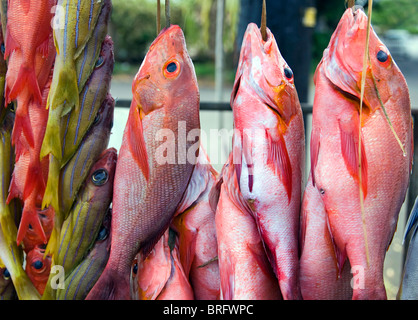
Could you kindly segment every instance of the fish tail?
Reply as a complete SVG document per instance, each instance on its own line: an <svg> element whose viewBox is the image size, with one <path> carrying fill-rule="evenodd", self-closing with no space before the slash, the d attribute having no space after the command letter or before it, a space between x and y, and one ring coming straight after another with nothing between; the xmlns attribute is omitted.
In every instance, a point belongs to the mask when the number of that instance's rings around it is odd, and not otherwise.
<svg viewBox="0 0 418 320"><path fill-rule="evenodd" d="M62 146L60 130L60 122L59 111L50 109L49 115L46 129L41 149L40 154L40 159L42 159L49 154L52 154L57 160L61 160L62 156Z"/></svg>
<svg viewBox="0 0 418 320"><path fill-rule="evenodd" d="M29 200L24 206L20 223L17 235L17 245L20 245L26 234L28 228L32 228L35 232L42 239L43 243L47 244L47 238L43 229L36 207Z"/></svg>
<svg viewBox="0 0 418 320"><path fill-rule="evenodd" d="M8 93L7 101L15 100L20 93L25 89L28 89L30 93L34 100L40 104L42 103L42 96L34 68L30 66L26 63L21 65L16 81L11 89Z"/></svg>
<svg viewBox="0 0 418 320"><path fill-rule="evenodd" d="M39 186L40 190L45 190L45 183L42 170L41 162L38 156L31 154L28 169L26 176L24 188L23 193L23 200L27 199L37 186Z"/></svg>
<svg viewBox="0 0 418 320"><path fill-rule="evenodd" d="M64 116L70 112L74 108L79 112L79 93L77 75L76 69L75 65L63 67L60 71L58 77L58 82L57 86L51 90L51 96L52 98L50 102L51 109L56 109L54 108L60 107L61 111L60 117Z"/></svg>
<svg viewBox="0 0 418 320"><path fill-rule="evenodd" d="M62 223L58 220L61 220L56 216L53 229L50 237L43 257L44 259L49 255L54 258L55 258L58 252L59 244L60 243L61 225Z"/></svg>
<svg viewBox="0 0 418 320"><path fill-rule="evenodd" d="M42 203L42 208L44 208L51 205L54 209L56 213L59 212L59 189L60 167L60 162L55 157L51 155L49 159L49 167L47 184L45 190Z"/></svg>
<svg viewBox="0 0 418 320"><path fill-rule="evenodd" d="M27 142L32 149L34 146L34 137L32 127L28 113L28 106L25 102L18 107L16 111L16 115L12 135L12 145L16 145L22 133L25 137Z"/></svg>
<svg viewBox="0 0 418 320"><path fill-rule="evenodd" d="M92 289L87 296L85 300L130 300L130 283L128 278L123 274L115 270L111 269L107 266L98 280ZM129 272L126 274L129 275Z"/></svg>

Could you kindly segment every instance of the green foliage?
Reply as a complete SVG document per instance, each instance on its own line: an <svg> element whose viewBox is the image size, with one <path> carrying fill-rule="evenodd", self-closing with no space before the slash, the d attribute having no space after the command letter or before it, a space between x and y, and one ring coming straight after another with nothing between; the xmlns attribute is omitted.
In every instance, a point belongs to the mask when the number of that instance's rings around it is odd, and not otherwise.
<svg viewBox="0 0 418 320"><path fill-rule="evenodd" d="M137 64L141 62L147 51L150 45L157 35L156 26L157 0L113 0L113 9L111 21L111 28L110 32L115 42L115 49L116 61L121 62L133 63ZM216 0L170 0L171 24L177 24L183 29L186 39L188 50L194 60L213 60L214 54L215 20L216 22ZM226 0L225 13L224 40L224 45L227 56L232 52L234 47L237 27L239 6L239 0ZM165 1L161 0L161 26L165 27Z"/></svg>
<svg viewBox="0 0 418 320"><path fill-rule="evenodd" d="M373 24L379 27L382 32L384 32L390 29L405 29L413 33L418 33L418 5L417 0L399 0L395 1L391 0L381 0L376 2L373 8L372 21Z"/></svg>

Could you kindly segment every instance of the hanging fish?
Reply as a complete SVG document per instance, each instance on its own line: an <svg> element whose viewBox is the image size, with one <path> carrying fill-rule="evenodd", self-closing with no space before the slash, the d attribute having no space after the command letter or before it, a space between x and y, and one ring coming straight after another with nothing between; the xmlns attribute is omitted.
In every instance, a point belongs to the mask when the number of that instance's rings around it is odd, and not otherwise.
<svg viewBox="0 0 418 320"><path fill-rule="evenodd" d="M110 231L111 225L111 210L110 208L104 220L93 247L84 259L65 279L64 290L58 290L56 298L58 300L84 300L105 268L110 252L111 236Z"/></svg>
<svg viewBox="0 0 418 320"><path fill-rule="evenodd" d="M233 181L235 172L229 168L232 161L232 155L230 155L227 163L222 170L221 175L211 192L211 204L216 210L215 218L218 247L218 258L220 277L220 300L278 300L282 298L277 280L266 255L263 243L253 217L249 214L245 212L243 213L232 199L231 192L234 197L238 189L229 189L227 185L224 181ZM218 197L213 195L218 193Z"/></svg>
<svg viewBox="0 0 418 320"><path fill-rule="evenodd" d="M117 152L113 147L104 151L100 156L96 163L91 168L83 187L78 194L77 198L68 217L64 222L61 229L60 242L57 253L54 259L54 264L63 266L65 274L69 274L83 260L94 243L108 208L112 200L114 174L116 166ZM55 299L56 292L49 287L42 299Z"/></svg>
<svg viewBox="0 0 418 320"><path fill-rule="evenodd" d="M322 199L331 238L335 246L335 255L340 272L347 256L350 263L363 277L353 287L353 299L386 299L386 292L383 279L383 265L386 253L396 228L399 211L406 195L412 163L412 123L410 102L408 88L404 77L387 49L371 28L363 105L360 124L360 105L361 85L368 19L362 9L350 9L345 11L317 68L314 81L316 86L314 103L311 142L311 176L312 182ZM404 153L390 127L383 111L387 113L393 129L404 149ZM359 200L363 200L363 211Z"/></svg>
<svg viewBox="0 0 418 320"><path fill-rule="evenodd" d="M61 161L54 154L49 158L50 162L48 181L43 200L43 206L51 205L57 211L62 212L67 215L69 208L60 208L59 198L59 171L66 165L79 149L80 144L87 132L94 122L100 108L106 99L110 88L111 77L113 70L114 63L113 42L109 35L107 36L101 47L100 57L95 66L94 70L80 95L80 111L74 110L64 117L60 118L60 137L62 148L60 155ZM41 159L45 156L41 151Z"/></svg>
<svg viewBox="0 0 418 320"><path fill-rule="evenodd" d="M163 30L151 46L133 83L133 98L120 152L116 171L113 200L112 245L108 263L102 275L86 299L129 299L129 275L133 259L140 250L144 259L167 228L186 189L194 168L196 158L195 153L189 150L196 142L185 138L194 128L198 139L200 126L199 117L199 92L194 68L186 48L184 36L180 27L174 25ZM165 162L163 148L168 145L174 151L172 164ZM166 133L170 136L163 147L157 137ZM184 137L178 136L178 127L184 124ZM180 138L184 149L176 153ZM185 154L189 153L189 160Z"/></svg>
<svg viewBox="0 0 418 320"><path fill-rule="evenodd" d="M47 0L43 1L33 0L29 1L9 1L7 9L7 27L5 41L5 59L9 59L9 66L15 65L15 68L9 67L7 79L6 77L5 96L6 105L19 97L19 102L17 106L14 133L14 137L18 137L22 131L25 136L30 146L34 146L34 138L28 117L28 112L29 104L31 100L39 105L42 105L42 90L48 78L51 65L45 67L47 70L46 78L40 80L39 69L44 64L38 65L37 56L40 55L47 61L53 47L51 48L52 33L51 22L53 16L51 12L52 7L56 4L56 0ZM14 53L18 53L19 58L11 55ZM17 140L14 138L13 143Z"/></svg>
<svg viewBox="0 0 418 320"><path fill-rule="evenodd" d="M31 101L28 112L28 116L35 138L34 145L31 147L26 138L22 132L16 143L15 147L16 153L16 161L10 186L7 201L9 202L13 199L17 198L22 200L23 206L22 218L21 219L17 236L17 244L20 245L29 229L32 229L41 240L43 244L46 244L48 239L42 226L38 213L41 209L42 200L46 184L46 178L48 174L48 158L41 161L39 156L43 138L45 131L45 126L48 116L48 110L45 109L46 101L49 91L49 83L43 89L43 103L39 104ZM47 210L53 210L51 207Z"/></svg>
<svg viewBox="0 0 418 320"><path fill-rule="evenodd" d="M417 283L418 277L417 258L417 254L418 250L416 249L417 243L416 233L418 224L417 225L418 217L418 198L417 198L412 209L405 228L404 243L407 238L409 239L408 243L409 243L403 269L400 287L397 296L397 300L418 300L418 292Z"/></svg>
<svg viewBox="0 0 418 320"><path fill-rule="evenodd" d="M212 188L216 181L218 174L212 166L206 152L201 146L199 150L199 156L185 195L177 210L176 216L171 226L177 232L179 245L178 246L179 255L185 274L189 280L194 292L194 298L197 300L219 300L220 288L219 267L217 259L218 253L215 220L215 210L212 209L209 202L209 195Z"/></svg>
<svg viewBox="0 0 418 320"><path fill-rule="evenodd" d="M281 293L284 299L297 299L301 298L298 280L298 241L299 219L304 168L304 129L303 118L292 71L281 55L273 34L266 27L266 39L263 38L259 28L254 24L249 24L245 33L231 100L234 118L234 128L232 156L229 160L223 182L222 206L218 207L219 219L216 226L221 228L218 235L218 243L220 250L219 262L221 274L221 284L224 297L238 299L239 288L247 284L237 284L243 279L236 274L243 265L237 260L240 252L228 247L231 243L223 240L223 236L229 237L229 229L222 225L230 214L236 218L249 215L248 223L255 223L270 262L279 282ZM233 203L236 208L234 214L228 210ZM255 259L248 251L248 259ZM250 240L255 241L255 237Z"/></svg>
<svg viewBox="0 0 418 320"><path fill-rule="evenodd" d="M112 8L111 0L103 0L103 6L97 21L97 23L92 35L88 41L83 51L76 60L77 84L80 92L83 90L86 83L93 71L109 60L103 55L108 53L103 51L102 45L106 38L108 38L106 42L110 41L110 36L107 36L108 25Z"/></svg>
<svg viewBox="0 0 418 320"><path fill-rule="evenodd" d="M86 179L92 166L97 162L107 147L109 142L111 130L113 125L113 118L115 101L109 94L103 103L95 118L96 120L85 136L81 143L77 152L69 162L64 167L60 172L59 182L60 180L59 198L61 202L59 213L56 213L53 231L48 243L47 252L56 253L58 252L59 241L62 225L64 221L68 216L72 207L76 200L79 191Z"/></svg>
<svg viewBox="0 0 418 320"><path fill-rule="evenodd" d="M139 300L194 300L194 295L193 290L185 273L179 257L179 251L176 233L171 229L167 229L146 259L143 261L140 253L135 260L132 268L133 286L134 296L137 295Z"/></svg>
<svg viewBox="0 0 418 320"><path fill-rule="evenodd" d="M51 269L51 265L52 261L50 255L44 256L45 252L45 246L41 247L37 246L29 252L26 257L26 266L25 270L28 276L38 291L40 295L42 295L46 287L49 276Z"/></svg>
<svg viewBox="0 0 418 320"><path fill-rule="evenodd" d="M74 109L78 112L80 111L80 102L79 95L82 89L78 87L77 75L76 60L82 53L89 40L92 36L95 28L102 8L105 1L80 0L76 1L68 0L58 0L57 7L61 9L56 11L54 19L63 20L62 26L54 28L54 37L57 54L54 70L54 74L49 97L48 98L47 107L50 111L44 140L41 154L42 158L48 154L52 154L56 159L60 161L62 157L62 143L60 139L60 119Z"/></svg>
<svg viewBox="0 0 418 320"><path fill-rule="evenodd" d="M338 266L338 258L334 250L334 244L328 229L327 218L322 199L318 190L314 187L310 177L305 190L302 204L300 238L301 253L300 264L300 283L303 300L350 300L353 292L351 285L352 276L350 262L346 261L341 272Z"/></svg>
<svg viewBox="0 0 418 320"><path fill-rule="evenodd" d="M12 282L11 279L9 271L5 268L0 268L0 300L17 300L17 295Z"/></svg>

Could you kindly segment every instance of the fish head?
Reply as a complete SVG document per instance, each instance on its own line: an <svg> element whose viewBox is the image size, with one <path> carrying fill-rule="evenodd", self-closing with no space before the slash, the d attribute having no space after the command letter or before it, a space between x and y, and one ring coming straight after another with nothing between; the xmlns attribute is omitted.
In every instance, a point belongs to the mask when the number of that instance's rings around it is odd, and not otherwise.
<svg viewBox="0 0 418 320"><path fill-rule="evenodd" d="M95 73L97 69L98 70L102 69L105 75L109 74L109 70L111 70L110 73L113 71L114 61L114 44L112 39L108 34L103 41L100 53L95 65L93 73L94 71Z"/></svg>
<svg viewBox="0 0 418 320"><path fill-rule="evenodd" d="M132 87L133 97L141 112L146 115L155 110L163 108L178 107L178 104L190 104L183 99L198 99L199 94L197 80L193 64L188 54L185 40L183 32L179 26L175 25L171 25L170 27L163 29L159 35L151 45L133 82ZM191 92L197 93L191 96Z"/></svg>
<svg viewBox="0 0 418 320"><path fill-rule="evenodd" d="M26 261L26 268L25 270L28 276L40 294L43 294L47 281L49 277L51 267L52 259L50 255L44 257L45 251L45 246L37 246L27 254Z"/></svg>
<svg viewBox="0 0 418 320"><path fill-rule="evenodd" d="M88 186L93 191L88 193L91 195L96 195L98 201L105 201L108 199L100 199L104 197L109 197L109 194L112 194L114 177L116 168L117 156L117 150L113 148L110 148L103 151L98 160L93 166L90 171L89 180L87 180ZM104 191L102 193L103 197L98 197L96 193L101 191L102 190Z"/></svg>
<svg viewBox="0 0 418 320"><path fill-rule="evenodd" d="M344 13L334 33L331 38L328 48L324 51L324 55L318 67L317 72L321 68L323 69L327 78L342 92L359 100L361 95L361 87L368 23L368 17L362 9L358 8L349 8ZM407 88L404 78L392 57L388 49L379 38L371 26L369 37L369 47L364 96L364 106L370 113L376 110L381 106L380 98L385 105L389 99Z"/></svg>
<svg viewBox="0 0 418 320"><path fill-rule="evenodd" d="M233 106L239 89L242 87L250 88L251 92L256 94L261 101L286 123L288 124L300 105L295 85L293 72L281 54L274 36L270 30L266 27L266 39L264 39L258 26L250 22L244 35L241 51L240 58L231 99L231 106Z"/></svg>

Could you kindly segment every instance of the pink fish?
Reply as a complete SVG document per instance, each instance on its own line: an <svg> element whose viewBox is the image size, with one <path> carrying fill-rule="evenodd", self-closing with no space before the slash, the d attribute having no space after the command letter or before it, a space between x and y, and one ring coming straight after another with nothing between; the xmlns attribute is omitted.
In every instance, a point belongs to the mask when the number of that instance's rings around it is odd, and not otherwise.
<svg viewBox="0 0 418 320"><path fill-rule="evenodd" d="M385 46L371 29L370 35L369 56L366 77L363 106L360 124L360 93L368 20L366 14L360 9L354 10L350 8L345 11L332 37L315 74L316 91L314 100L311 145L311 178L316 190L309 188L307 192L318 192L322 200L330 235L335 247L335 255L340 272L347 256L357 275L353 288L353 299L387 299L383 278L383 265L386 253L396 228L398 215L408 187L410 171L412 167L412 125L410 101L408 89L405 79ZM390 127L383 111L383 106L404 149L404 153ZM362 211L360 201L363 196L364 211ZM309 225L305 231L307 236L311 231ZM359 137L361 133L361 144L359 149ZM359 170L361 166L361 181ZM313 194L307 193L308 198Z"/></svg>
<svg viewBox="0 0 418 320"><path fill-rule="evenodd" d="M245 287L254 285L242 282L251 280L250 276L242 277L241 270L245 265L242 260L244 253L248 260L260 259L264 248L278 280L283 299L301 299L298 277L298 236L304 164L304 127L302 113L294 82L293 73L281 55L273 35L268 28L266 32L266 40L263 39L259 28L254 24L249 24L243 40L240 59L231 98L234 120L233 150L224 171L220 198L216 216L216 222L218 234L219 260L223 298L238 298L246 291ZM257 231L262 240L257 240L257 236L251 233ZM248 242L240 245L234 239Z"/></svg>

